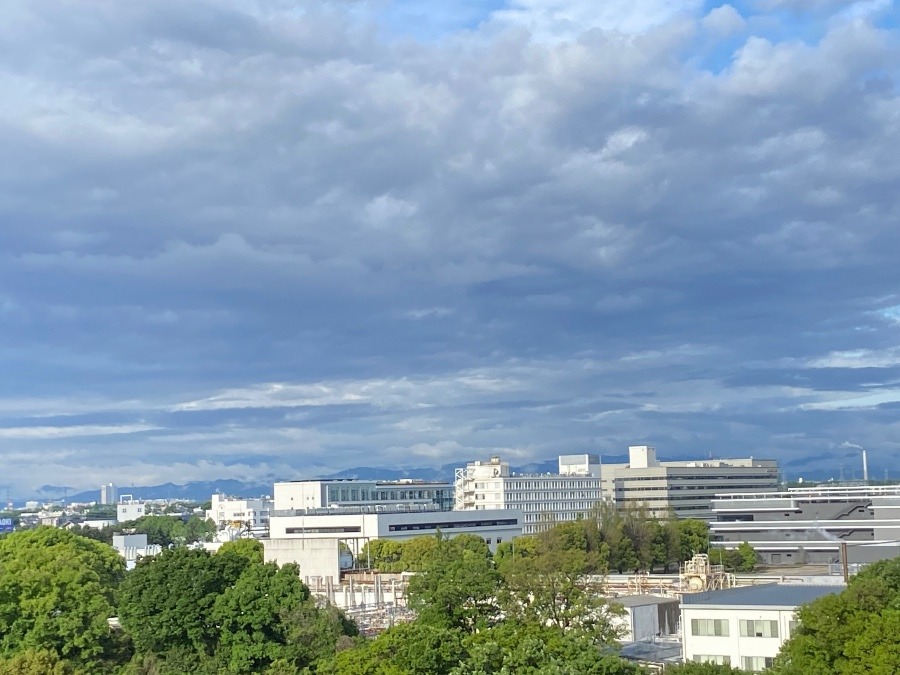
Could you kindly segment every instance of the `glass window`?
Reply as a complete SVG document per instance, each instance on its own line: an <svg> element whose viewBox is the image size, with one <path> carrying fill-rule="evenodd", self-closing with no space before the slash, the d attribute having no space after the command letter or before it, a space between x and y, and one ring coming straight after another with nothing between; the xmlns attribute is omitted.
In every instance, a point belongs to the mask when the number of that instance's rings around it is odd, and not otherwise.
<svg viewBox="0 0 900 675"><path fill-rule="evenodd" d="M693 658L693 662L704 663L709 663L721 665L730 665L731 661L731 657L728 655L710 655L696 654Z"/></svg>
<svg viewBox="0 0 900 675"><path fill-rule="evenodd" d="M760 637L775 638L779 637L778 622L773 620L740 620L740 633L742 637Z"/></svg>
<svg viewBox="0 0 900 675"><path fill-rule="evenodd" d="M729 636L729 621L726 619L691 619L691 634L697 636Z"/></svg>
<svg viewBox="0 0 900 675"><path fill-rule="evenodd" d="M774 657L746 656L742 658L742 668L749 671L761 671L767 668L771 668L774 664Z"/></svg>

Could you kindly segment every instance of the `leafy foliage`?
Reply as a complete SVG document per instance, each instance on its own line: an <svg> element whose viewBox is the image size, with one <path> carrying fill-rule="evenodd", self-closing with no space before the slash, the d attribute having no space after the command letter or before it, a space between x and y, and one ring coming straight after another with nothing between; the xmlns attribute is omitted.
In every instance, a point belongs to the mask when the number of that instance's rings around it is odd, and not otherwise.
<svg viewBox="0 0 900 675"><path fill-rule="evenodd" d="M737 668L730 665L707 663L701 663L689 662L671 666L666 669L665 675L745 675L746 671Z"/></svg>
<svg viewBox="0 0 900 675"><path fill-rule="evenodd" d="M484 627L490 623L497 614L496 597L498 593L500 577L488 556L465 547L455 545L449 540L433 537L434 546L430 556L422 562L422 571L410 579L407 592L409 607L415 610L422 622L442 627L473 631Z"/></svg>
<svg viewBox="0 0 900 675"><path fill-rule="evenodd" d="M224 553L213 556L204 551L181 548L163 551L159 556L141 559L124 580L120 589L120 620L139 652L162 654L174 648L187 648L198 652L211 653L216 642L218 631L211 614L216 599L235 583L249 563L245 557Z"/></svg>
<svg viewBox="0 0 900 675"><path fill-rule="evenodd" d="M872 564L851 580L849 586L839 594L826 596L800 609L798 616L800 624L794 635L784 644L773 671L779 675L802 675L806 673L832 673L836 675L853 675L860 673L887 675L896 673L900 662L900 558Z"/></svg>
<svg viewBox="0 0 900 675"><path fill-rule="evenodd" d="M217 651L228 662L229 672L248 675L259 672L278 659L300 667L306 665L288 640L288 628L281 617L310 599L309 591L299 578L299 571L296 565L286 565L280 568L274 563L249 565L234 585L217 598L212 613L212 620L221 632Z"/></svg>
<svg viewBox="0 0 900 675"><path fill-rule="evenodd" d="M0 541L0 655L6 657L29 653L21 658L36 662L55 654L79 667L99 673L104 660L114 655L119 648L109 630L106 619L115 615L114 590L125 571L124 562L114 550L102 544L56 528L42 527L34 530L16 532ZM51 673L58 664L50 664Z"/></svg>

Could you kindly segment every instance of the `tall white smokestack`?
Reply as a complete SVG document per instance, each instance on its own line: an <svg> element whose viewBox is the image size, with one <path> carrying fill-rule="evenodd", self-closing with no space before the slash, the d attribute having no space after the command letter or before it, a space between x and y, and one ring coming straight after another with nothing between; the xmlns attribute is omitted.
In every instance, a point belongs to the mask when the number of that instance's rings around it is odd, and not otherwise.
<svg viewBox="0 0 900 675"><path fill-rule="evenodd" d="M869 479L867 457L867 453L865 448L862 448L863 478L864 482L868 483Z"/></svg>

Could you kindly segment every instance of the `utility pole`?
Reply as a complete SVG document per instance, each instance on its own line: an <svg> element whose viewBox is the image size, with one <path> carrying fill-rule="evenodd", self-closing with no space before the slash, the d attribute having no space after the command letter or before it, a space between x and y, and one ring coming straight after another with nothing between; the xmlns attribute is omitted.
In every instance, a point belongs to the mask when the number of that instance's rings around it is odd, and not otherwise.
<svg viewBox="0 0 900 675"><path fill-rule="evenodd" d="M849 583L848 547L847 541L840 541L840 552L842 572L845 585Z"/></svg>

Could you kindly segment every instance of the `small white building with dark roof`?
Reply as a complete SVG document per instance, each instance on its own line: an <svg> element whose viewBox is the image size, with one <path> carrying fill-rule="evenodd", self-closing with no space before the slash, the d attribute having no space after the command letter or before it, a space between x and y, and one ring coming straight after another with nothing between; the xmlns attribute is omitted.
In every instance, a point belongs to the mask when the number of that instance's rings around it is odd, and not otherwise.
<svg viewBox="0 0 900 675"><path fill-rule="evenodd" d="M782 645L797 627L796 611L800 606L825 596L841 592L845 587L841 585L809 585L765 584L683 595L681 607L682 640L684 661L707 662L732 665L751 672L760 671L771 666Z"/></svg>

